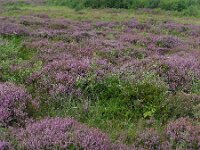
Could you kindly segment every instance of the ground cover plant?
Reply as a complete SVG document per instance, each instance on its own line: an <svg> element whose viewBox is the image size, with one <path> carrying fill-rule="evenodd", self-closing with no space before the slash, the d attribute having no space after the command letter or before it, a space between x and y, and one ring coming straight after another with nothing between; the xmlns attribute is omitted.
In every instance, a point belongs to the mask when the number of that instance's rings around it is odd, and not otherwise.
<svg viewBox="0 0 200 150"><path fill-rule="evenodd" d="M64 149L105 150L166 149L192 149L196 150L200 149L200 38L200 22L198 17L184 17L180 11L180 15L172 11L163 11L152 9L140 9L136 10L103 8L104 7L129 8L129 4L124 1L114 4L118 1L107 1L100 3L93 3L94 1L85 1L84 5L101 9L85 9L85 6L80 9L75 9L59 6L62 1L56 1L50 5L48 1L41 0L37 1L0 0L0 135L0 150L14 149L25 150ZM148 1L138 2L142 7L156 7L162 5L171 10L168 5L176 1L162 1ZM199 1L181 1L177 0L173 10L183 11ZM67 5L75 5L78 1L65 1Z"/></svg>
<svg viewBox="0 0 200 150"><path fill-rule="evenodd" d="M48 0L47 2L50 4L63 6L63 5L77 9L77 10L85 8L120 8L131 9L136 8L134 9L143 8L154 8L166 10L171 10L176 11L183 12L184 15L194 16L198 16L199 14L200 2L197 0L100 0L102 1L96 0Z"/></svg>

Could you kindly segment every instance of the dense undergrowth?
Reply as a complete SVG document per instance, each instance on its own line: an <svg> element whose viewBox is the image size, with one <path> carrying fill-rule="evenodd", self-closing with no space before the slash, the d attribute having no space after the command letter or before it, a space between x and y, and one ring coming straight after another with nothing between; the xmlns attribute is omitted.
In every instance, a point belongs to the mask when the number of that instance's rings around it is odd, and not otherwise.
<svg viewBox="0 0 200 150"><path fill-rule="evenodd" d="M51 4L55 5L66 6L73 8L79 9L88 8L123 8L127 9L148 8L154 8L166 10L180 11L181 12L185 15L194 16L199 16L200 1L198 0L49 0L48 2Z"/></svg>
<svg viewBox="0 0 200 150"><path fill-rule="evenodd" d="M186 23L185 18L170 18L165 14L160 15L159 12L151 11L140 15L141 10L134 12L134 15L129 12L115 9L106 9L106 14L99 10L85 12L84 10L77 12L65 7L45 6L43 2L28 1L24 3L3 1L0 12L0 150L12 149L27 150L60 149L112 150L158 149L191 149L198 150L200 146L200 53L200 22L194 18L186 18L192 22ZM65 12L73 13L64 17ZM132 15L136 17L130 19Z"/></svg>

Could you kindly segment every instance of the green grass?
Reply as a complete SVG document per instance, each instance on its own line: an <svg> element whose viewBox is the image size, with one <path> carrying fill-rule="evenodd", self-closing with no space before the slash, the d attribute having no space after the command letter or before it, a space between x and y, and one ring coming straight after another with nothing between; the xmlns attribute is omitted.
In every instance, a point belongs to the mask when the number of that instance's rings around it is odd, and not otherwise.
<svg viewBox="0 0 200 150"><path fill-rule="evenodd" d="M23 83L26 78L33 72L39 69L40 69L41 65L40 61L33 62L33 66L28 64L31 59L35 57L36 53L36 51L28 49L25 48L22 43L23 43L24 39L23 37L11 36L7 36L5 37L0 37L1 44L0 51L1 55L0 56L0 64L1 68L0 77L0 81L8 81L18 83ZM18 65L22 67L15 69L16 68L14 67Z"/></svg>
<svg viewBox="0 0 200 150"><path fill-rule="evenodd" d="M173 12L167 11L160 11L157 13L151 13L140 10L135 10L131 9L129 10L123 9L117 10L119 9L85 9L78 11L76 11L73 9L62 6L33 6L35 7L29 6L20 6L19 9L15 10L13 9L5 11L2 13L0 13L0 16L12 16L19 17L24 15L41 14L47 14L52 18L65 18L75 20L82 20L103 21L125 21L129 20L133 17L142 22L146 21L150 19L154 19L158 21L166 21L171 20L180 23L186 23L191 22L194 24L200 24L200 22L199 18L182 16L181 14Z"/></svg>

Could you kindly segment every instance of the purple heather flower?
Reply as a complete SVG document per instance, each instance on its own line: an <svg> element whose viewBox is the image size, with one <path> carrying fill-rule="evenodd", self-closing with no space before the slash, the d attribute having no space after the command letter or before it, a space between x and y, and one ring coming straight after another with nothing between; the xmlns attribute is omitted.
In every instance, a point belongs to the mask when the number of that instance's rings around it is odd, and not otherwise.
<svg viewBox="0 0 200 150"><path fill-rule="evenodd" d="M4 23L0 23L0 34L5 35L29 35L28 29L25 27L23 27L23 26L16 23L8 23L4 22L6 23L2 22Z"/></svg>
<svg viewBox="0 0 200 150"><path fill-rule="evenodd" d="M144 131L140 134L139 135L137 139L136 138L135 146L138 148L150 149L151 150L156 149L160 149L162 141L161 143L161 139L159 135L156 131L157 130L151 129Z"/></svg>
<svg viewBox="0 0 200 150"><path fill-rule="evenodd" d="M24 122L27 118L27 113L26 111L28 103L32 102L30 101L32 100L30 95L22 88L10 83L0 83L0 125L5 126L16 125L23 124Z"/></svg>
<svg viewBox="0 0 200 150"><path fill-rule="evenodd" d="M89 128L86 126L79 123L73 119L67 118L48 118L28 124L25 128L18 129L14 129L13 132L20 144L26 148L27 149L35 150L48 149L67 149L72 146L78 149L93 150L111 150L113 145L107 135L103 133L96 129Z"/></svg>
<svg viewBox="0 0 200 150"><path fill-rule="evenodd" d="M130 28L136 28L138 26L139 22L134 18L133 18L128 22L125 24Z"/></svg>
<svg viewBox="0 0 200 150"><path fill-rule="evenodd" d="M10 143L6 142L4 142L0 141L0 150L11 150L12 149L10 145Z"/></svg>
<svg viewBox="0 0 200 150"><path fill-rule="evenodd" d="M174 144L178 146L178 144L185 143L187 144L187 148L190 149L199 149L200 147L200 126L196 126L192 124L188 118L182 118L178 119L169 123L167 127L166 134L169 140L170 141Z"/></svg>
<svg viewBox="0 0 200 150"><path fill-rule="evenodd" d="M191 55L182 57L178 55L173 55L164 60L164 73L162 73L162 76L166 76L167 79L171 89L175 89L180 88L186 89L190 88L192 80L195 79L199 79L200 75L200 63L198 59L195 56Z"/></svg>

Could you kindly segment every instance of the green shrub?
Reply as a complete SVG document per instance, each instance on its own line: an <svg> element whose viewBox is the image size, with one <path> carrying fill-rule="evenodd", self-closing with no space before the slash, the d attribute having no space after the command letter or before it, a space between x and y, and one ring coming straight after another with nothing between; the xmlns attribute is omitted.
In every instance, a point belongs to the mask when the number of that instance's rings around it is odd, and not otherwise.
<svg viewBox="0 0 200 150"><path fill-rule="evenodd" d="M161 0L149 0L148 3L148 7L151 8L159 8L159 5Z"/></svg>
<svg viewBox="0 0 200 150"><path fill-rule="evenodd" d="M133 2L132 0L131 7L134 8L145 8L148 2L148 0L134 0Z"/></svg>
<svg viewBox="0 0 200 150"><path fill-rule="evenodd" d="M175 95L170 95L167 100L162 102L163 108L163 118L174 118L176 119L182 117L189 117L194 118L194 112L196 112L196 110L194 110L194 106L196 106L200 104L200 97L196 95L192 95L183 93L178 93Z"/></svg>
<svg viewBox="0 0 200 150"><path fill-rule="evenodd" d="M124 9L133 8L160 8L164 10L182 11L184 12L183 14L189 15L196 16L200 7L200 1L198 0L49 0L49 3L55 5L66 6L77 9L77 8L81 9L85 7L96 8L126 8Z"/></svg>
<svg viewBox="0 0 200 150"><path fill-rule="evenodd" d="M200 15L200 10L198 6L193 6L193 5L189 7L183 11L183 15L188 16L195 16L196 17Z"/></svg>
<svg viewBox="0 0 200 150"><path fill-rule="evenodd" d="M178 11L182 11L192 6L196 6L200 4L199 3L198 0L161 0L160 3L159 7L160 7L165 10L171 10Z"/></svg>
<svg viewBox="0 0 200 150"><path fill-rule="evenodd" d="M131 79L123 78L118 75L111 75L104 78L100 80L96 80L95 76L85 79L81 80L78 85L84 94L92 100L99 100L99 105L103 105L105 109L103 113L111 117L129 117L138 118L142 117L147 118L153 116L160 111L160 103L165 99L167 92L167 88L165 84L156 76L148 73L143 75L142 79Z"/></svg>

